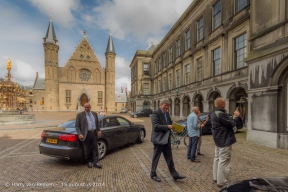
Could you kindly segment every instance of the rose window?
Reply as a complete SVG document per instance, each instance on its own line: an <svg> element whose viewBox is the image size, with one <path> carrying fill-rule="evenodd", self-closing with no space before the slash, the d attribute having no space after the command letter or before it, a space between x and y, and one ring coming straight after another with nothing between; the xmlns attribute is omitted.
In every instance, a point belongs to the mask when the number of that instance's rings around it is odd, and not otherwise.
<svg viewBox="0 0 288 192"><path fill-rule="evenodd" d="M91 77L91 72L89 70L83 69L82 69L79 74L79 77L81 81L89 81Z"/></svg>

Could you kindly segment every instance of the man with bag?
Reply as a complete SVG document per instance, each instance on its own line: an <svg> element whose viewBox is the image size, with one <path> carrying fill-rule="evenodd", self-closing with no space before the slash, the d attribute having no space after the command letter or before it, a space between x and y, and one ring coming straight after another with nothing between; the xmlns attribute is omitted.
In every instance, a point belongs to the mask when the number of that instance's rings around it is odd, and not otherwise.
<svg viewBox="0 0 288 192"><path fill-rule="evenodd" d="M181 175L175 170L175 168L172 155L171 146L170 135L171 137L171 129L173 129L172 121L168 112L170 102L168 98L164 98L160 100L160 104L159 108L152 113L151 119L152 123L152 127L151 142L153 143L154 147L154 152L152 160L152 164L151 173L150 175L152 179L158 182L161 182L161 179L157 176L156 171L159 159L161 155L162 152L163 154L165 159L170 173L175 181L179 179L183 179L186 177Z"/></svg>
<svg viewBox="0 0 288 192"><path fill-rule="evenodd" d="M238 110L235 111L232 119L227 113L225 109L226 103L224 98L218 97L214 102L215 108L213 108L213 112L211 114L212 131L213 137L215 144L215 153L213 167L213 179L219 188L221 188L228 183L228 175L230 170L230 166L232 146L236 141L235 134L234 136L233 128L236 124L237 119L240 114Z"/></svg>

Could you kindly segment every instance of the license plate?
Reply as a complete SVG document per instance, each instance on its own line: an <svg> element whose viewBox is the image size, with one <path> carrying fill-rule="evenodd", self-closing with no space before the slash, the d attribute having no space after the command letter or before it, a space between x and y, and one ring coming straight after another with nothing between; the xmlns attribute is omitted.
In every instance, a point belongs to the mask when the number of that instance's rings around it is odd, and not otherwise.
<svg viewBox="0 0 288 192"><path fill-rule="evenodd" d="M47 138L46 142L49 143L57 144L58 140L57 139L53 139Z"/></svg>

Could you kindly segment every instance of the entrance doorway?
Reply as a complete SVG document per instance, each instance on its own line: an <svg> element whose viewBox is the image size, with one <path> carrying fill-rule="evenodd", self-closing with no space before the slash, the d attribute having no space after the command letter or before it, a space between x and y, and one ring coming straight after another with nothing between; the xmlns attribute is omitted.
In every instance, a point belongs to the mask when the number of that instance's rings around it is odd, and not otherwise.
<svg viewBox="0 0 288 192"><path fill-rule="evenodd" d="M203 112L203 102L202 104L203 98L201 94L197 94L194 99L194 106L197 106L199 108L200 112Z"/></svg>
<svg viewBox="0 0 288 192"><path fill-rule="evenodd" d="M220 97L222 96L218 93L220 92L214 91L210 94L209 98L208 102L209 100L209 106L208 113L210 110L211 112L214 106L214 100L219 97Z"/></svg>
<svg viewBox="0 0 288 192"><path fill-rule="evenodd" d="M80 104L83 108L85 104L89 102L87 95L84 93L83 93L80 98Z"/></svg>
<svg viewBox="0 0 288 192"><path fill-rule="evenodd" d="M182 110L183 116L188 116L190 113L190 99L187 95L185 98L184 96L183 103L183 112Z"/></svg>
<svg viewBox="0 0 288 192"><path fill-rule="evenodd" d="M237 109L239 110L240 114L240 115L243 119L244 123L247 121L248 113L247 108L248 110L248 103L247 99L248 97L246 92L244 88L240 87L236 88L231 92L229 99L229 110L230 114L234 114L232 113Z"/></svg>

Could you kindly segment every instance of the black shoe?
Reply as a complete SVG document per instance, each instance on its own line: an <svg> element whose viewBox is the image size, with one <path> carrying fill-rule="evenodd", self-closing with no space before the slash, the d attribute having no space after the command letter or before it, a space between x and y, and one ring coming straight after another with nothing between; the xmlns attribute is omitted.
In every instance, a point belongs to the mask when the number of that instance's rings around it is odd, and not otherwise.
<svg viewBox="0 0 288 192"><path fill-rule="evenodd" d="M196 160L191 160L191 162L200 163L200 161L195 159Z"/></svg>
<svg viewBox="0 0 288 192"><path fill-rule="evenodd" d="M199 152L198 151L197 155L203 155L204 157L204 154L203 154Z"/></svg>
<svg viewBox="0 0 288 192"><path fill-rule="evenodd" d="M92 162L88 162L87 164L88 168L92 168Z"/></svg>
<svg viewBox="0 0 288 192"><path fill-rule="evenodd" d="M187 177L186 176L180 175L177 176L173 178L175 181L179 179L183 179Z"/></svg>
<svg viewBox="0 0 288 192"><path fill-rule="evenodd" d="M94 163L94 167L101 169L102 167L103 166L98 163Z"/></svg>
<svg viewBox="0 0 288 192"><path fill-rule="evenodd" d="M187 159L192 159L189 157L187 157Z"/></svg>
<svg viewBox="0 0 288 192"><path fill-rule="evenodd" d="M159 177L155 176L151 176L151 180L152 179L158 182L161 182L161 179Z"/></svg>
<svg viewBox="0 0 288 192"><path fill-rule="evenodd" d="M219 185L217 184L218 189L219 188L223 188L225 186L223 185Z"/></svg>

